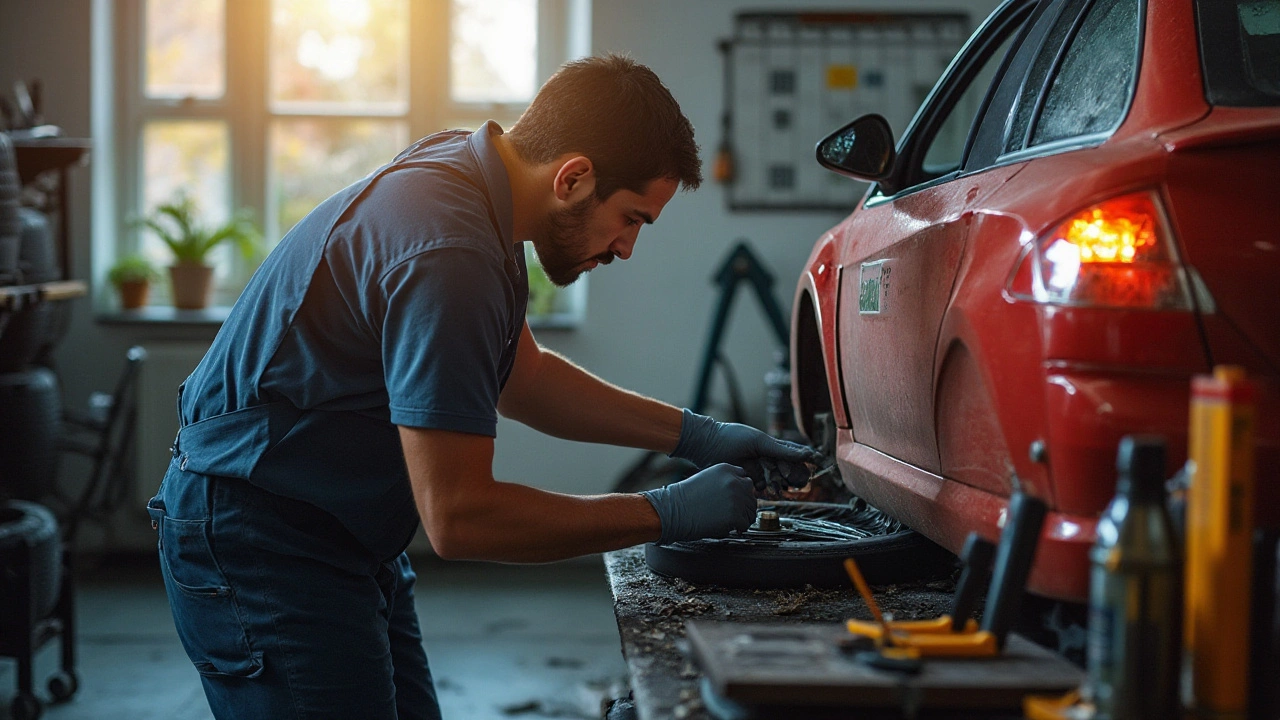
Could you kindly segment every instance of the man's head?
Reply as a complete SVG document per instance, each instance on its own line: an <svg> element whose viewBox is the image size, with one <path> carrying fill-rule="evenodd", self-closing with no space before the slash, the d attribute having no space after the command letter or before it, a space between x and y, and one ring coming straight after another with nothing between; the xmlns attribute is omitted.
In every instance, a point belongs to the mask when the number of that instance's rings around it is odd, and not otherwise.
<svg viewBox="0 0 1280 720"><path fill-rule="evenodd" d="M549 279L565 286L596 264L606 264L616 257L629 257L641 224L651 223L680 186L693 190L701 184L701 163L691 125L668 90L650 69L624 57L611 55L570 62L550 78L506 136L522 161L534 166L551 166L554 170L554 205L531 238Z"/></svg>

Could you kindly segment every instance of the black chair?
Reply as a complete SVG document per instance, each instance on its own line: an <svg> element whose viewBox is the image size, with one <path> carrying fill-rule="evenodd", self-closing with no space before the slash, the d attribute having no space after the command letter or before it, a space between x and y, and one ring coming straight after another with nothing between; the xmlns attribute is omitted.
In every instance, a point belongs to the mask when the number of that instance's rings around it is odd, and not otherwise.
<svg viewBox="0 0 1280 720"><path fill-rule="evenodd" d="M79 688L75 670L74 582L69 569L69 555L58 539L58 525L52 513L42 505L27 501L11 500L0 504L0 656L11 657L18 662L18 693L10 703L10 717L14 720L36 720L44 709L32 690L35 682L33 655L44 645L55 638L60 640L61 668L48 679L47 688L55 703L70 699Z"/></svg>
<svg viewBox="0 0 1280 720"><path fill-rule="evenodd" d="M92 460L92 469L78 496L73 498L57 493L66 509L63 524L63 537L69 545L73 543L81 521L90 517L100 517L113 510L129 499L129 461L133 447L137 418L136 389L141 368L148 354L142 346L132 346L126 353L126 364L111 395L95 393L91 400L91 412L64 411L63 434L59 444L59 450L84 456Z"/></svg>

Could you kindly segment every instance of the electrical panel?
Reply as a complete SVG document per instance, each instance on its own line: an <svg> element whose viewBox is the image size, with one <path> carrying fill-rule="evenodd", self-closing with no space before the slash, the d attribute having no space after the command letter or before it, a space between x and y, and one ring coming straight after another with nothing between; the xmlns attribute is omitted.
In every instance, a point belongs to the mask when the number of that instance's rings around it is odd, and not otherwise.
<svg viewBox="0 0 1280 720"><path fill-rule="evenodd" d="M721 153L731 153L733 170L727 182L730 209L739 210L771 209L848 210L854 206L866 185L820 168L813 156L816 142L861 115L874 112L885 116L899 138L913 115L969 34L967 14L858 13L744 13L736 16L734 37L721 43L725 64L725 111Z"/></svg>

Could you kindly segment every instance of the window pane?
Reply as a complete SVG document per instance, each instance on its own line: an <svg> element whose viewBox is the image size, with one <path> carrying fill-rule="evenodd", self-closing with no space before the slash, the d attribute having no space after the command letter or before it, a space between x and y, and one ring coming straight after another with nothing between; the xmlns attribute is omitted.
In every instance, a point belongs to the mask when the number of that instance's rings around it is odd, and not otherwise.
<svg viewBox="0 0 1280 720"><path fill-rule="evenodd" d="M586 294L588 277L585 273L574 283L566 288L556 287L547 277L530 242L523 243L526 261L529 295L526 316L538 326L570 327L580 325L585 318Z"/></svg>
<svg viewBox="0 0 1280 720"><path fill-rule="evenodd" d="M956 103L932 140L923 162L926 176L939 176L959 169L965 145L980 105L987 93L1016 33L1012 28L995 51L990 55L981 69Z"/></svg>
<svg viewBox="0 0 1280 720"><path fill-rule="evenodd" d="M1140 25L1139 0L1099 0L1090 10L1067 53L1048 95L1032 141L1033 145L1110 130L1121 121L1134 87L1137 69Z"/></svg>
<svg viewBox="0 0 1280 720"><path fill-rule="evenodd" d="M1050 30L1033 63L1014 111L1014 117L1005 144L1005 151L1012 152L1022 149L1027 130L1041 92L1052 68L1053 63L1072 25L1079 15L1084 0L1067 0L1063 10Z"/></svg>
<svg viewBox="0 0 1280 720"><path fill-rule="evenodd" d="M269 238L276 241L313 208L332 194L390 161L408 144L408 124L399 121L369 120L280 119L273 123L271 135L271 166L269 172Z"/></svg>
<svg viewBox="0 0 1280 720"><path fill-rule="evenodd" d="M195 199L203 223L220 223L229 217L228 132L225 123L218 121L154 121L146 124L143 133L142 213L148 216L158 205L176 200L181 192ZM159 266L172 265L172 256L166 246L151 231L143 233L140 251ZM212 252L208 260L217 268L219 277L225 277L230 267L230 246L225 245Z"/></svg>
<svg viewBox="0 0 1280 720"><path fill-rule="evenodd" d="M223 0L146 0L145 12L146 26L145 88L148 97L180 97L217 98L223 95L225 87L225 9Z"/></svg>
<svg viewBox="0 0 1280 720"><path fill-rule="evenodd" d="M343 111L370 107L402 112L408 101L408 0L274 0L272 10L270 97L276 105L319 104L339 106Z"/></svg>
<svg viewBox="0 0 1280 720"><path fill-rule="evenodd" d="M537 0L452 0L451 71L451 97L458 102L525 102L532 99L535 89L537 38Z"/></svg>

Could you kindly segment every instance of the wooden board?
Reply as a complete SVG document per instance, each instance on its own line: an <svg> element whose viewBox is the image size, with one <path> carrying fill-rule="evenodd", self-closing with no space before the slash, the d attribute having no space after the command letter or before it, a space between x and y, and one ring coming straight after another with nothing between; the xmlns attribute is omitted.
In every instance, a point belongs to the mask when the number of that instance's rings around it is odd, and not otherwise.
<svg viewBox="0 0 1280 720"><path fill-rule="evenodd" d="M64 300L82 296L87 293L87 286L85 282L76 280L56 281L31 285L9 286L0 286L0 309L6 309L12 306L19 306L24 303L51 300Z"/></svg>
<svg viewBox="0 0 1280 720"><path fill-rule="evenodd" d="M711 685L720 696L747 706L882 708L1017 709L1026 694L1061 694L1078 687L1084 679L1083 671L1062 658L1017 635L1010 634L1004 653L994 658L940 658L926 660L922 672L914 676L874 669L840 651L836 641L848 633L839 625L824 624L774 625L692 620L686 626L693 652Z"/></svg>

